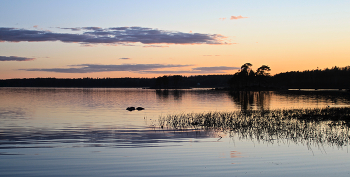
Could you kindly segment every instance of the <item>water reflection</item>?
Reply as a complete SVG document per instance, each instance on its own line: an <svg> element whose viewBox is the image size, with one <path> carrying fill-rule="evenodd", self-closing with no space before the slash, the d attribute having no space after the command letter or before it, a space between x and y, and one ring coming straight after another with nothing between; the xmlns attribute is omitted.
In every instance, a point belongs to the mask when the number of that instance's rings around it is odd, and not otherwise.
<svg viewBox="0 0 350 177"><path fill-rule="evenodd" d="M194 138L199 139L211 137L217 137L216 132L206 131L197 129L179 130L170 130L143 127L145 128L116 128L102 129L80 128L71 128L56 130L40 129L42 130L17 128L9 129L2 129L0 139L0 150L26 148L52 148L64 146L79 147L105 147L128 148L151 147L161 147L168 146L168 143L178 143L188 141L188 138ZM8 155L10 154L1 152L0 155Z"/></svg>
<svg viewBox="0 0 350 177"><path fill-rule="evenodd" d="M343 92L319 92L315 93L309 92L275 92L269 91L255 92L251 91L243 92L234 92L202 90L154 90L144 89L62 88L0 88L0 139L0 149L13 148L17 143L23 147L35 146L41 143L47 145L54 142L63 144L70 143L82 143L87 146L91 143L96 143L103 146L128 147L164 146L169 142L178 141L182 138L206 138L211 137L218 138L218 131L223 130L230 135L244 139L252 138L256 141L260 141L273 143L287 140L295 143L314 144L327 144L342 147L348 144L349 130L348 124L334 121L330 122L322 121L307 122L303 120L285 119L274 119L243 118L232 123L233 127L221 127L201 129L193 127L189 130L157 130L145 128L133 129L128 127L149 125L145 120L157 120L159 115L164 115L175 112L234 111L238 109L244 113L254 110L266 111L284 108L283 106L316 107L320 105L324 107L329 104L342 105L350 103L349 93ZM146 107L144 111L137 111L129 112L124 109L130 106L137 106ZM203 124L203 122L188 121L190 126ZM102 128L105 126L117 126L123 128ZM213 121L220 124L220 121Z"/></svg>
<svg viewBox="0 0 350 177"><path fill-rule="evenodd" d="M182 94L186 91L180 90L169 90L165 89L167 90L156 90L156 95L158 99L166 101L169 99L169 96L172 96L174 100L179 101L181 101L182 97Z"/></svg>
<svg viewBox="0 0 350 177"><path fill-rule="evenodd" d="M309 150L312 147L322 147L326 146L342 148L350 144L350 123L344 120L350 117L350 110L345 111L347 116L342 118L345 119L337 121L327 120L317 120L297 119L292 117L299 114L308 115L307 111L301 112L286 111L261 111L233 112L231 113L223 112L196 114L169 115L160 120L160 127L110 128L68 127L64 129L34 129L17 127L0 129L0 155L10 155L5 149L34 148L79 147L103 147L126 148L159 147L165 147L172 143L180 143L176 145L181 146L181 142L188 142L190 138L194 138L197 142L201 139L210 138L217 138L218 142L223 136L227 136L241 140L247 140L260 143L281 144L289 144L291 143L305 145ZM233 153L232 156L240 156Z"/></svg>
<svg viewBox="0 0 350 177"><path fill-rule="evenodd" d="M337 90L338 91L330 90L332 91L327 90L323 91L307 90L290 90L288 91L283 91L275 92L279 95L287 100L296 100L300 99L307 100L307 101L321 104L325 102L335 105L339 104L348 105L350 104L350 93L345 91L341 91Z"/></svg>
<svg viewBox="0 0 350 177"><path fill-rule="evenodd" d="M25 115L29 114L22 108L18 107L14 107L14 108L7 109L3 108L0 108L0 120L3 119L11 120L16 119L24 119L28 116Z"/></svg>
<svg viewBox="0 0 350 177"><path fill-rule="evenodd" d="M341 91L301 91L298 90L294 91L239 91L235 91L227 92L233 102L242 110L265 110L278 108L291 107L289 108L298 107L310 107L343 106L350 106L350 96L349 92Z"/></svg>
<svg viewBox="0 0 350 177"><path fill-rule="evenodd" d="M180 90L174 90L174 100L181 100L182 96L182 93L184 93Z"/></svg>
<svg viewBox="0 0 350 177"><path fill-rule="evenodd" d="M247 110L258 109L262 110L271 108L270 107L270 104L272 92L270 91L233 91L228 93L231 96L232 100L236 105L240 106L241 110Z"/></svg>

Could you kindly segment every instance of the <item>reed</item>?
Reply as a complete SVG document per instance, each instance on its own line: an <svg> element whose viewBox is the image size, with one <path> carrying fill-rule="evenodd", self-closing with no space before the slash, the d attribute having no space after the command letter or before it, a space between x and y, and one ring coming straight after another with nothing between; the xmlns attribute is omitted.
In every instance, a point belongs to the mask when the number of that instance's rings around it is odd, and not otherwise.
<svg viewBox="0 0 350 177"><path fill-rule="evenodd" d="M232 136L238 136L239 139L250 139L254 140L274 143L275 142L291 142L309 145L313 144L317 146L327 144L331 146L335 146L342 147L349 144L350 136L349 130L350 124L350 107L344 107L342 108L326 108L304 109L287 109L265 110L252 110L244 111L222 112L188 113L160 116L159 121L160 126L176 129L187 129L191 128L200 129L210 129L226 131Z"/></svg>

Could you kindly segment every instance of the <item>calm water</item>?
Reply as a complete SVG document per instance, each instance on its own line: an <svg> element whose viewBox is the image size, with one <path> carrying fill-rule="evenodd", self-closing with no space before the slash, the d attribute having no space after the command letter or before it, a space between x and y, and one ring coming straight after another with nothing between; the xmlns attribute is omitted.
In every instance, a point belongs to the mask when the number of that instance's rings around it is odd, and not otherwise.
<svg viewBox="0 0 350 177"><path fill-rule="evenodd" d="M310 126L317 131L326 132L322 142L311 139L306 141L275 138L265 141L253 136L246 136L242 133L214 130L174 130L167 128L161 129L158 122L159 116L168 114L189 113L216 111L231 111L251 109L284 109L346 106L350 105L349 94L342 92L297 92L293 93L265 92L238 92L234 93L211 91L205 89L174 91L160 91L140 89L88 88L0 88L0 176L220 176L350 176L350 156L348 147L349 143L346 138L339 143L339 137L345 137L349 135L348 128L329 128L325 122ZM128 106L145 107L142 111L129 111L125 110Z"/></svg>

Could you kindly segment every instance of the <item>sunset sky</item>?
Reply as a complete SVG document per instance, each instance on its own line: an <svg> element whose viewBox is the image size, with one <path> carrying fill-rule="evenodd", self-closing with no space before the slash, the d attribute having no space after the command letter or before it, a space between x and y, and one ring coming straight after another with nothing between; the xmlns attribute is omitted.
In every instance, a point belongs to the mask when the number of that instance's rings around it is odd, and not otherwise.
<svg viewBox="0 0 350 177"><path fill-rule="evenodd" d="M241 65L248 62L253 64L253 70L265 64L271 67L271 74L289 71L293 71L331 67L336 66L342 67L350 65L350 0L328 1L324 0L266 1L243 1L227 0L215 1L198 0L156 1L150 0L100 1L78 0L70 1L62 0L58 1L46 0L0 0L0 79L48 77L65 78L77 78L90 77L97 78L112 77L154 77L177 74L185 75L230 74L237 72Z"/></svg>

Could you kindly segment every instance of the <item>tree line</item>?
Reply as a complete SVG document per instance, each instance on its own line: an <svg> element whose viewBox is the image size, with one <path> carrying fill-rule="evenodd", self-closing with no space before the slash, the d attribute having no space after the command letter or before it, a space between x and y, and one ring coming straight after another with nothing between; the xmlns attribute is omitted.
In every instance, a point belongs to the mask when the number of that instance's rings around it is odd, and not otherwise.
<svg viewBox="0 0 350 177"><path fill-rule="evenodd" d="M188 76L175 75L171 76L162 76L155 78L89 78L72 78L74 79L66 78L35 78L13 79L0 80L0 87L108 87L126 87L130 88L137 87L142 87L158 89L179 89L197 87L209 88L214 87L228 87L228 80L234 75L208 75Z"/></svg>
<svg viewBox="0 0 350 177"><path fill-rule="evenodd" d="M334 66L334 67L321 70L321 69L301 71L293 71L276 74L273 78L273 83L279 86L286 88L292 88L297 89L301 88L326 89L350 89L350 66L340 67Z"/></svg>
<svg viewBox="0 0 350 177"><path fill-rule="evenodd" d="M271 76L270 72L271 68L267 65L263 65L254 71L251 63L246 63L242 65L240 70L234 74L220 75L208 75L186 76L176 75L168 76L166 75L153 78L75 78L71 79L51 78L35 78L13 79L0 80L0 87L144 87L156 89L180 89L197 87L210 88L221 88L233 90L268 90L291 89L350 89L350 66L342 67L335 67L323 69L300 71L293 71L281 73Z"/></svg>
<svg viewBox="0 0 350 177"><path fill-rule="evenodd" d="M234 74L234 76L229 80L230 90L269 90L292 89L350 89L350 66L343 67L339 67L335 66L331 68L311 70L299 71L294 71L279 73L273 76L270 75L271 68L267 65L263 65L254 72L251 63L246 63L241 66L241 70Z"/></svg>

